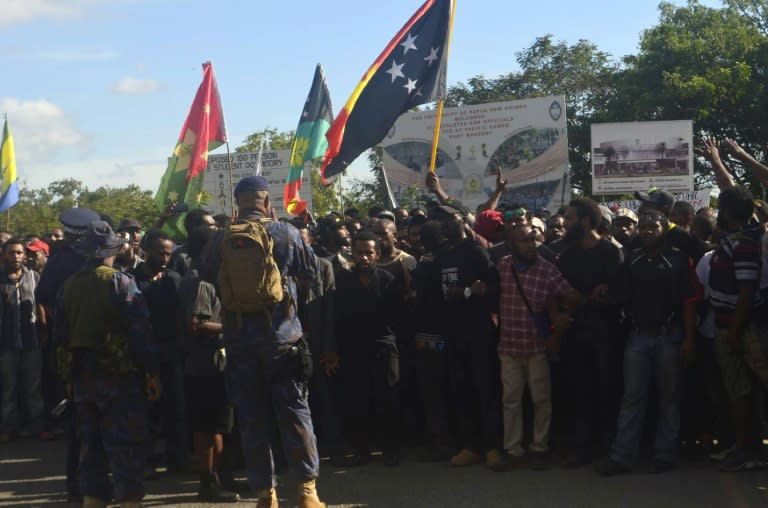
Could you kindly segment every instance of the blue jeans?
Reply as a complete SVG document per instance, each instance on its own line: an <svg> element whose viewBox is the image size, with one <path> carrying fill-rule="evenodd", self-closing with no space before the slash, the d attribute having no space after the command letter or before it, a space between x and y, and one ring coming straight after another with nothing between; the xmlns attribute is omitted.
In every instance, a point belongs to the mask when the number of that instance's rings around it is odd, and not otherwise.
<svg viewBox="0 0 768 508"><path fill-rule="evenodd" d="M680 425L681 372L680 347L682 340L682 330L673 329L660 336L644 335L632 330L625 350L624 361L624 393L618 421L617 434L612 446L611 459L628 466L635 461L646 415L648 397L653 377L658 392L659 412L655 435L654 454L655 459L672 463L676 460Z"/></svg>

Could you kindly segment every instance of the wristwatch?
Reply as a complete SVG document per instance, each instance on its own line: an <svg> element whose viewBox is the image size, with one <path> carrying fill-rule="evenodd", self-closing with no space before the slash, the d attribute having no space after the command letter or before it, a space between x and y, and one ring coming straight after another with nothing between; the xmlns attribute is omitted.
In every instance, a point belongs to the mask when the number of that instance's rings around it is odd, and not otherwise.
<svg viewBox="0 0 768 508"><path fill-rule="evenodd" d="M472 293L470 287L466 287L464 290L463 294L465 299L469 299L472 295Z"/></svg>

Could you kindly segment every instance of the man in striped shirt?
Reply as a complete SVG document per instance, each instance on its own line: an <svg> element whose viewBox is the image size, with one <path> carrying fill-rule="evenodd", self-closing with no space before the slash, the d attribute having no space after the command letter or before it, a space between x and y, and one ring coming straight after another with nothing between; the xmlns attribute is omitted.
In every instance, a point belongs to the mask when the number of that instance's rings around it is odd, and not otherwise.
<svg viewBox="0 0 768 508"><path fill-rule="evenodd" d="M763 385L768 386L768 366L765 353L761 343L761 335L755 327L755 309L762 304L759 287L761 265L760 232L747 227L754 210L753 198L750 192L740 187L731 187L722 191L719 200L717 224L726 235L711 258L709 277L709 300L715 315L716 334L715 347L718 362L731 404L731 413L735 435L735 445L726 458L721 469L727 471L737 471L745 469L748 462L745 453L745 431L748 412L746 400L752 389L748 370L752 370Z"/></svg>

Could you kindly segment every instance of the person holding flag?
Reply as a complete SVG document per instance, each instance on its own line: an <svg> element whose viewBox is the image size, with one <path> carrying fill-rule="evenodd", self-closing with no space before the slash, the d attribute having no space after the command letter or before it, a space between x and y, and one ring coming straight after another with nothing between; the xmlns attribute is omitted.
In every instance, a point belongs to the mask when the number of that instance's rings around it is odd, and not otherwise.
<svg viewBox="0 0 768 508"><path fill-rule="evenodd" d="M380 142L400 115L416 106L438 100L446 95L447 48L449 40L453 0L427 0L398 32L367 71L326 134L328 145L321 168L324 184L331 177L343 172L363 151Z"/></svg>
<svg viewBox="0 0 768 508"><path fill-rule="evenodd" d="M203 65L203 80L198 89L187 118L183 126L173 154L169 159L168 166L159 186L155 199L156 204L163 212L176 203L185 204L179 208L199 208L202 198L203 173L207 166L208 152L217 148L227 142L227 134L218 90L212 64L206 61ZM163 229L173 238L183 238L187 236L184 227L184 213L174 213L165 222Z"/></svg>
<svg viewBox="0 0 768 508"><path fill-rule="evenodd" d="M19 199L19 188L18 188L14 146L13 139L6 116L3 133L2 144L0 147L0 173L1 177L0 188L0 213L9 209L17 203Z"/></svg>
<svg viewBox="0 0 768 508"><path fill-rule="evenodd" d="M323 155L327 149L328 143L325 136L333 120L333 113L330 95L322 67L319 63L316 68L311 88L303 109L296 133L291 155L291 163L288 177L284 191L284 206L287 212L293 215L300 215L306 211L307 203L298 196L303 177L303 170L305 163Z"/></svg>

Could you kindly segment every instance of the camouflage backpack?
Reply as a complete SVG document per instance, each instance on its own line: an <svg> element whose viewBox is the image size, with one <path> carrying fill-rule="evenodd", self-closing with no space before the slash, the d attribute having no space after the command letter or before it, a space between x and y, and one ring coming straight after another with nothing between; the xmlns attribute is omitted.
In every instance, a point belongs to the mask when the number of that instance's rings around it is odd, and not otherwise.
<svg viewBox="0 0 768 508"><path fill-rule="evenodd" d="M274 305L284 300L283 283L280 271L272 252L274 243L265 226L271 219L262 219L257 221L249 221L230 225L224 237L221 250L222 261L217 277L223 309L240 313L268 312Z"/></svg>

